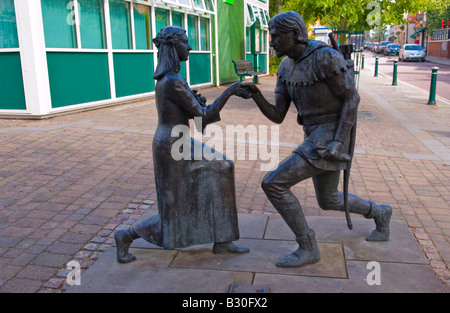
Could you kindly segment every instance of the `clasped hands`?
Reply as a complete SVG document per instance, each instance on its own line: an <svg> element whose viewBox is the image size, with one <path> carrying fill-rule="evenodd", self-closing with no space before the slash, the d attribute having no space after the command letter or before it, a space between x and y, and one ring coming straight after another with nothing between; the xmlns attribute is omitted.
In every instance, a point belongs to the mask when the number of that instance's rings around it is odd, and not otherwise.
<svg viewBox="0 0 450 313"><path fill-rule="evenodd" d="M247 82L249 83L237 83L233 84L234 89L233 87L234 95L235 95L244 99L248 99L252 98L255 94L259 92L259 90L257 86L252 82Z"/></svg>

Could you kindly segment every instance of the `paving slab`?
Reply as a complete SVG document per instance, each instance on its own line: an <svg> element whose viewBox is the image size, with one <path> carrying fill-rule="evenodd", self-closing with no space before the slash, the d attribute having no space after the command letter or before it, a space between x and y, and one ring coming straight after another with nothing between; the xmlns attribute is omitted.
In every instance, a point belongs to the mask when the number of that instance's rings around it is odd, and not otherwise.
<svg viewBox="0 0 450 313"><path fill-rule="evenodd" d="M270 286L270 292L275 293L443 293L444 291L436 278L434 273L430 266L424 265L380 262L381 273L379 285L375 284L370 285L367 281L367 277L371 271L367 269L368 262L362 261L352 261L347 261L348 279L325 278L321 277L285 275L278 275L262 273L255 273L254 285L266 285Z"/></svg>
<svg viewBox="0 0 450 313"><path fill-rule="evenodd" d="M196 268L248 272L256 272L276 274L293 275L342 278L347 278L345 260L342 245L330 243L318 243L321 254L321 260L314 264L307 266L296 268L278 268L274 265L288 254L296 250L297 245L294 241L271 240L247 239L240 239L239 244L249 248L251 252L247 254L237 255L228 254L220 255L211 254L211 247L201 247L184 250L177 254L170 266L174 268Z"/></svg>
<svg viewBox="0 0 450 313"><path fill-rule="evenodd" d="M369 242L364 239L375 229L375 224L372 219L358 218L352 218L353 229L349 230L346 225L345 217L310 216L312 217L307 217L308 224L310 228L314 229L318 241L322 242L343 243L346 259L353 260L384 261L388 262L428 264L428 262L406 224L403 220L391 220L390 229L390 240L385 242ZM269 219L264 239L277 240L293 240L294 235L286 225L282 218L278 216L272 216Z"/></svg>
<svg viewBox="0 0 450 313"><path fill-rule="evenodd" d="M165 250L137 239L130 250L138 259L130 264L119 264L116 260L116 248L112 247L100 256L96 262L81 276L81 285L68 287L67 293L124 293L128 292L147 293L229 293L232 286L253 286L255 291L267 286L269 293L338 292L358 293L363 292L422 292L429 293L444 292L441 284L403 221L395 220L391 222L391 241L379 243L368 243L363 239L373 228L372 221L364 219L354 219L354 230L348 230L341 217L308 217L309 226L315 229L322 258L318 263L292 269L282 269L274 266L278 260L296 249L296 244L283 221L277 216L262 216L247 214L239 214L239 222L242 230L239 244L249 247L251 253L240 255L213 255L211 245L199 245L184 249ZM375 268L373 260L380 271L373 277Z"/></svg>

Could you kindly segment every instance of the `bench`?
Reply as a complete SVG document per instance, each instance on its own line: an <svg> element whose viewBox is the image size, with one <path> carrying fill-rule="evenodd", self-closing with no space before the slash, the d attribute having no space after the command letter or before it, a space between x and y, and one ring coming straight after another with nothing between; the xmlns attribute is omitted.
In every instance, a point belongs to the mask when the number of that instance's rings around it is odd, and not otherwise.
<svg viewBox="0 0 450 313"><path fill-rule="evenodd" d="M246 75L247 76L256 76L266 74L265 72L261 71L255 72L251 61L249 60L242 60L234 61L233 59L232 63L233 62L236 74L240 77L240 82L242 82ZM262 68L258 68L259 71Z"/></svg>

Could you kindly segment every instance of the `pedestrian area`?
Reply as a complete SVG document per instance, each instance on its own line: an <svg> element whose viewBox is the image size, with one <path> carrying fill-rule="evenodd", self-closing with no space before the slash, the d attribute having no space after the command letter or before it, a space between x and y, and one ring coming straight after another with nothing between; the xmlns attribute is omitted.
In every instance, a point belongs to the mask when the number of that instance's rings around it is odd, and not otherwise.
<svg viewBox="0 0 450 313"><path fill-rule="evenodd" d="M160 249L138 240L131 248L139 260L129 264L116 264L113 233L157 212L157 207L152 160L152 137L156 128L157 120L154 98L103 109L62 116L42 121L0 120L0 292L200 292L265 291L275 293L327 292L448 292L450 283L450 209L450 103L438 97L436 106L426 105L429 95L402 82L392 87L390 77L373 77L373 71L362 70L359 90L362 100L359 108L356 150L351 175L350 192L372 201L391 205L394 209L391 226L391 241L382 243L368 243L363 239L375 228L372 221L353 214L354 230L347 230L343 213L319 210L311 180L302 182L292 188L304 209L311 227L316 232L322 259L319 263L296 269L280 269L275 267L276 261L295 249L295 241L289 230L264 195L259 183L266 172L260 169L269 162L260 138L234 139L227 136L224 146L235 145L233 155L227 154L235 163L236 188L241 236L240 243L249 247L251 252L245 255L213 255L208 245L170 251ZM252 101L232 97L221 113L222 120L216 124L225 132L228 125L253 125L271 141L270 149L278 150L279 160L285 159L302 140L304 132L296 122L295 107L291 108L285 121L278 128L263 116ZM74 260L81 265L81 285L68 286L66 276L73 271L67 264ZM260 87L269 101L274 101L275 77L260 78ZM226 87L214 88L199 90L211 103ZM214 134L208 132L203 141L211 140ZM245 144L246 151L239 151L239 145Z"/></svg>

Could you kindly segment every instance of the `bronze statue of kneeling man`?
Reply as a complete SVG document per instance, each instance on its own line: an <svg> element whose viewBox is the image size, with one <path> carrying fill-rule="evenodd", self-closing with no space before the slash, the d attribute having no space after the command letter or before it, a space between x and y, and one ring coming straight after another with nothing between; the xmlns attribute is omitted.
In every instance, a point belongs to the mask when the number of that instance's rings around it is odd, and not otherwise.
<svg viewBox="0 0 450 313"><path fill-rule="evenodd" d="M351 194L339 192L338 187L341 170L348 171L352 160L358 107L360 98L355 86L351 65L346 61L340 52L323 42L308 39L307 29L300 14L291 11L276 15L269 21L270 43L279 58L285 56L278 69L275 93L275 106L268 102L254 83L248 83L244 85L248 92L243 98L254 100L263 114L274 123L282 123L292 101L298 110L297 121L304 129L304 142L273 171L266 174L262 182L262 187L269 200L293 232L299 245L297 250L278 262L277 267L296 267L320 261L320 253L315 237L315 232L308 227L301 205L290 189L299 182L309 178L313 179L317 200L320 207L325 210L345 211L346 207L349 212L362 214L366 218L374 220L376 228L365 240L372 241L389 241L389 226L393 208L387 205L378 205Z"/></svg>

